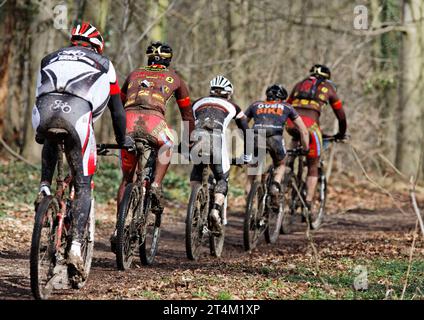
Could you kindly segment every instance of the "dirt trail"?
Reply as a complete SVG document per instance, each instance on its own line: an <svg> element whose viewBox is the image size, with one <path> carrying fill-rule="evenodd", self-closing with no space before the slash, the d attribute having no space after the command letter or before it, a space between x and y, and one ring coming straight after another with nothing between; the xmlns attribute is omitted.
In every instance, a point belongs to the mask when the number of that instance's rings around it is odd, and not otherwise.
<svg viewBox="0 0 424 320"><path fill-rule="evenodd" d="M231 298L297 298L308 289L308 280L303 278L305 271L299 267L311 264L311 255L304 231L304 226L299 224L292 235L280 237L276 245L267 245L262 238L257 249L249 253L243 252L242 241L242 208L231 208L229 216L229 222L223 256L220 260L209 257L207 253L197 262L188 261L185 254L184 233L184 207L176 208L168 212L164 219L159 250L155 263L151 268L138 265L126 272L117 271L115 265L115 256L111 253L108 240L113 228L113 205L109 205L106 211L98 210L99 225L96 231L96 242L92 270L86 286L79 291L71 290L56 292L54 299L160 299L225 298L227 294ZM354 262L375 257L387 257L406 259L411 241L411 233L415 225L414 215L404 215L395 209L374 211L360 210L328 216L324 227L313 235L318 248L323 266L339 268L349 273L349 266L340 265L341 259L350 259ZM29 284L29 238L23 237L21 242L0 252L0 299L32 299ZM422 240L417 245L417 254L423 255ZM334 293L334 297L342 297L341 293Z"/></svg>

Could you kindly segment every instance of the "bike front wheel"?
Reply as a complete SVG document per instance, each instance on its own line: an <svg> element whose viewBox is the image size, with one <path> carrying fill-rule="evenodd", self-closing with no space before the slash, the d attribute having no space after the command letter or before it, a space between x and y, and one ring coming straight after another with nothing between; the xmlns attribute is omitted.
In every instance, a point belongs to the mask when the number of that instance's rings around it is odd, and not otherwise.
<svg viewBox="0 0 424 320"><path fill-rule="evenodd" d="M284 201L285 203L284 194L284 189L279 193L278 205L274 207L275 206L267 206L267 223L266 228L264 233L266 242L273 244L277 241L280 234L280 231L284 214Z"/></svg>
<svg viewBox="0 0 424 320"><path fill-rule="evenodd" d="M79 289L83 287L86 283L89 274L91 269L92 260L94 248L94 243L95 221L95 202L92 198L90 211L87 223L85 228L84 233L83 239L81 247L81 253L84 263L85 279L77 283L73 284L74 287Z"/></svg>
<svg viewBox="0 0 424 320"><path fill-rule="evenodd" d="M210 247L210 254L215 257L221 257L223 251L225 236L225 225L222 225L222 227L221 234L218 236L214 235L211 233L209 237Z"/></svg>
<svg viewBox="0 0 424 320"><path fill-rule="evenodd" d="M285 174L282 188L283 192L283 213L282 217L280 233L283 234L288 234L292 233L293 225L295 217L296 209L296 202L298 202L293 199L297 199L297 195L296 191L293 187L293 183L294 176L291 171Z"/></svg>
<svg viewBox="0 0 424 320"><path fill-rule="evenodd" d="M52 293L53 287L49 282L53 275L54 268L56 264L56 258L57 230L58 226L57 221L57 215L59 211L59 205L57 199L51 196L48 196L43 199L39 205L36 213L32 236L30 255L30 275L31 289L33 294L36 299L48 299Z"/></svg>

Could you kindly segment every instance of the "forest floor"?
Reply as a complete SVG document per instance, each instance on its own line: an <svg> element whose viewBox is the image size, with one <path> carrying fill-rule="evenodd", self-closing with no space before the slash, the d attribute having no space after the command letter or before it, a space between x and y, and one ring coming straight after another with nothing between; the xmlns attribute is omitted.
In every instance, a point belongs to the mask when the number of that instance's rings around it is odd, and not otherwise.
<svg viewBox="0 0 424 320"><path fill-rule="evenodd" d="M186 259L184 236L186 204L181 201L169 201L164 216L158 253L154 264L150 267L141 266L138 259L131 270L123 272L116 269L115 256L110 250L109 237L114 229L116 203L112 200L97 204L95 251L90 275L85 287L80 290L65 290L56 292L52 299L315 299L401 299L406 278L416 219L408 204L408 194L397 188L393 193L397 204L403 208L404 213L397 209L391 199L366 183L353 186L347 179L343 182L333 181L329 191L328 212L324 226L313 234L313 241L318 251L319 265L317 270L311 246L305 235L305 225L298 222L292 235L281 235L276 245L268 245L262 238L256 249L250 252L243 251L242 235L243 215L245 202L243 196L233 197L229 206L229 220L224 250L221 258L210 257L207 249L197 262ZM0 167L0 258L0 299L32 299L29 277L29 251L33 220L31 200L34 189L30 188L14 198L10 196L15 189L23 190L19 176L21 167L2 163ZM424 242L422 237L417 237L404 298L409 299L424 299ZM366 275L368 289L360 291L354 290L353 284L359 273ZM25 178L37 181L36 174L26 171Z"/></svg>

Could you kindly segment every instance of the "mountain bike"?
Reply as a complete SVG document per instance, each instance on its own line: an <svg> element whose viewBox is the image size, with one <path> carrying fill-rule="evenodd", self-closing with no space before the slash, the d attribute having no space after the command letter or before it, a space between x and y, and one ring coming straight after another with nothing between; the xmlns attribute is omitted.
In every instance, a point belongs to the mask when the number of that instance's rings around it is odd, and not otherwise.
<svg viewBox="0 0 424 320"><path fill-rule="evenodd" d="M94 243L95 218L94 216L95 202L92 192L91 201L91 207L82 240L81 252L84 263L85 277L84 281L76 280L68 270L66 260L71 246L72 238L72 203L74 199L73 177L69 174L64 178L63 160L64 146L64 141L67 131L62 129L51 129L47 132L58 142L59 151L57 165L56 189L54 195L45 196L37 206L32 236L30 254L30 280L32 293L36 299L48 299L55 289L81 288L85 285L90 271L93 253Z"/></svg>
<svg viewBox="0 0 424 320"><path fill-rule="evenodd" d="M281 233L288 234L292 232L292 227L296 218L300 213L303 222L309 223L310 229L315 230L319 229L322 225L325 217L325 206L327 198L327 184L325 166L324 160L321 158L318 169L318 181L315 196L312 202L311 211L306 206L306 200L307 189L306 185L307 169L306 157L302 152L302 148L295 148L287 151L288 157L283 185L284 195L284 205L282 222L281 227ZM336 139L335 136L327 136L323 135L323 149L327 150L331 143L336 142L342 142L346 139Z"/></svg>
<svg viewBox="0 0 424 320"><path fill-rule="evenodd" d="M158 248L160 235L161 213L151 211L151 198L150 187L155 175L155 167L157 154L155 142L146 135L142 135L139 137L134 137L136 148L134 151L137 159L137 165L135 174L136 178L134 182L128 184L125 188L122 200L118 209L116 228L116 256L117 268L120 270L126 270L130 268L133 262L138 247L139 257L142 265L149 265L153 264ZM119 149L119 146L114 144L98 144L98 149L100 154L105 154L108 149ZM143 166L143 160L147 161Z"/></svg>
<svg viewBox="0 0 424 320"><path fill-rule="evenodd" d="M202 246L209 242L210 255L217 257L220 257L223 250L225 235L226 213L226 199L221 213L222 231L219 236L212 232L212 223L210 215L210 212L213 207L215 196L215 192L214 192L216 181L208 165L205 165L202 174L202 180L201 184L197 185L192 188L187 211L185 236L186 250L187 257L192 260L198 260Z"/></svg>
<svg viewBox="0 0 424 320"><path fill-rule="evenodd" d="M264 234L266 242L272 244L276 242L280 233L281 223L283 216L283 202L284 198L281 191L278 196L277 200L275 204L272 203L272 198L269 191L273 181L274 171L274 166L270 165L266 173L261 176L261 181L256 181L252 186L249 193L244 218L243 237L244 249L247 251L254 249L258 242L260 237Z"/></svg>

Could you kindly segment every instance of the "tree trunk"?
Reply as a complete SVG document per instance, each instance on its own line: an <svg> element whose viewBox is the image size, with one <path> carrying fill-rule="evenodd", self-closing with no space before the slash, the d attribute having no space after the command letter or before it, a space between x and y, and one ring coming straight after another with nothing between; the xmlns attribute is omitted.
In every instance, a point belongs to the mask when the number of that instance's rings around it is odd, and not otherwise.
<svg viewBox="0 0 424 320"><path fill-rule="evenodd" d="M4 36L2 52L0 59L0 137L3 137L5 130L5 125L4 120L6 117L6 108L9 91L9 74L11 55L12 53L11 48L15 30L16 22L16 15L12 14L16 8L16 0L11 0L13 1L8 1L5 5L6 14L4 30Z"/></svg>
<svg viewBox="0 0 424 320"><path fill-rule="evenodd" d="M424 3L420 0L404 0L403 5L403 24L406 30L403 36L402 50L400 60L402 80L399 92L399 106L398 110L399 114L400 126L398 133L398 139L399 145L396 162L399 168L404 172L409 175L415 174L418 166L423 138L423 124L424 106L422 102L424 101L424 84L423 80L424 62Z"/></svg>

